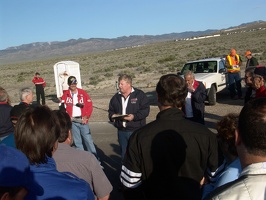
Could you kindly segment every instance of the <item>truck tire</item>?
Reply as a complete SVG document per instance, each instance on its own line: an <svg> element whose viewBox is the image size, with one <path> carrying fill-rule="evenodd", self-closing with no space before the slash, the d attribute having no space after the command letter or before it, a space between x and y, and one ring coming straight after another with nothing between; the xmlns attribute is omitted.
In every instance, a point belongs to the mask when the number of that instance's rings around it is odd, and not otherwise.
<svg viewBox="0 0 266 200"><path fill-rule="evenodd" d="M216 89L214 85L211 85L211 87L209 91L208 98L209 105L215 105L216 103Z"/></svg>

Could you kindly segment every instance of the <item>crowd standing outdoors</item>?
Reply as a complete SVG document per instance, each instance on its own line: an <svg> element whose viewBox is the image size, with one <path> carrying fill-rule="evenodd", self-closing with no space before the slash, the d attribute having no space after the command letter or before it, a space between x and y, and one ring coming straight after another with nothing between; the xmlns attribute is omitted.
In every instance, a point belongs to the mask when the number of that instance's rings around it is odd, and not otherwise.
<svg viewBox="0 0 266 200"><path fill-rule="evenodd" d="M125 199L151 200L162 199L247 199L251 197L257 199L265 199L266 175L266 145L266 123L264 115L266 111L266 97L266 90L265 86L266 74L266 66L260 66L256 58L252 56L251 51L246 51L245 56L247 60L245 74L246 91L245 96L245 104L240 115L231 113L223 117L217 124L217 135L208 130L204 123L204 118L206 93L203 84L195 79L193 72L189 71L184 75L184 79L174 74L163 75L157 84L156 89L158 101L159 113L153 122L146 124L146 119L150 111L149 100L143 91L134 87L131 76L124 74L120 75L117 82L117 93L110 99L108 113L109 119L117 129L118 141L121 148L122 167L120 177L122 185L121 190ZM32 104L34 96L31 88L21 88L19 92L20 103L12 107L8 92L0 86L0 199L86 199L109 200L113 187L102 169L92 138L88 122L93 110L92 100L86 91L77 87L77 78L68 74L64 74L64 85L60 109L53 111L45 105L45 99L44 88L46 84L37 71L32 81L36 87L37 105ZM228 73L230 89L230 98L235 99L242 99L240 69L242 61L235 49L231 49L230 54L226 56L225 63Z"/></svg>
<svg viewBox="0 0 266 200"><path fill-rule="evenodd" d="M124 191L125 199L145 199L156 200L162 199L166 200L175 199L201 199L201 186L206 170L209 169L214 173L218 166L218 147L216 137L207 127L201 124L185 119L181 110L184 105L187 94L187 86L183 78L177 75L171 74L162 76L157 84L156 89L158 97L158 104L160 111L154 121L135 131L130 138L125 157L122 165L121 180L124 186Z"/></svg>

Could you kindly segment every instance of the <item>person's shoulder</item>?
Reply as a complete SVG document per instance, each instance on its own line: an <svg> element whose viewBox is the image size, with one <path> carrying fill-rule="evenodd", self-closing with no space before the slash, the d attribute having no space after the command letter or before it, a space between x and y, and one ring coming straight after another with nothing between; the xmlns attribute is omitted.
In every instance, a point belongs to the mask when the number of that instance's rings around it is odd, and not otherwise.
<svg viewBox="0 0 266 200"><path fill-rule="evenodd" d="M227 197L231 196L230 195L230 193L235 192L236 187L237 183L243 181L239 179L237 179L237 180L230 182L221 186L217 188L213 191L207 196L203 199L206 200L217 199L218 196L220 197L218 199L228 199Z"/></svg>
<svg viewBox="0 0 266 200"><path fill-rule="evenodd" d="M80 162L89 162L94 158L96 159L94 155L91 153L90 152L78 149L75 148L63 143L59 143L59 147L61 151L64 151L71 155L69 158L70 161L72 162L76 161L75 162L79 161ZM56 156L60 156L60 151L57 151L55 152Z"/></svg>
<svg viewBox="0 0 266 200"><path fill-rule="evenodd" d="M134 92L138 93L145 94L144 91L138 88L133 87L134 91Z"/></svg>
<svg viewBox="0 0 266 200"><path fill-rule="evenodd" d="M204 125L200 123L191 121L187 119L186 118L183 122L183 124L186 128L186 132L190 132L192 134L197 137L197 136L201 138L208 138L217 140L216 139L216 134L214 133L210 130Z"/></svg>

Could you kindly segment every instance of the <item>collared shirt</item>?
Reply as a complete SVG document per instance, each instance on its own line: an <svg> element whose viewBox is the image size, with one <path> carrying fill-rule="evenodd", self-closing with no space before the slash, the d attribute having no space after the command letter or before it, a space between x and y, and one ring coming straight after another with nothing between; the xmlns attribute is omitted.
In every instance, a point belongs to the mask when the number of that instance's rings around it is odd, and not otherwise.
<svg viewBox="0 0 266 200"><path fill-rule="evenodd" d="M109 194L112 190L112 186L101 167L97 159L92 153L74 148L67 144L63 143L59 143L58 148L55 152L53 156L55 160L57 167L58 171L63 172L67 171L72 173L89 183L94 192L99 199Z"/></svg>
<svg viewBox="0 0 266 200"><path fill-rule="evenodd" d="M121 95L122 103L122 115L128 114L126 112L126 110L129 98L131 93L134 92L134 89L133 86L130 93L125 99L123 95ZM123 121L123 127L126 127L126 121ZM120 92L119 92L120 94L122 93Z"/></svg>
<svg viewBox="0 0 266 200"><path fill-rule="evenodd" d="M191 92L188 91L186 99L185 109L185 113L187 118L192 118L193 116L193 111L191 101L191 94L192 96Z"/></svg>
<svg viewBox="0 0 266 200"><path fill-rule="evenodd" d="M94 200L94 196L90 187L84 180L78 178L74 175L70 173L62 173L57 171L55 162L53 158L47 157L47 163L33 164L29 167L34 176L36 182L43 188L44 192L43 196L38 196L35 200L54 199L60 199L75 200L79 199L86 200ZM35 198L35 196L31 196L34 194L30 194L25 198L30 200Z"/></svg>
<svg viewBox="0 0 266 200"><path fill-rule="evenodd" d="M78 90L77 93L70 93L72 94L73 104L73 110L72 115L73 117L77 117L81 116L81 111L80 107L76 106L76 105L78 102Z"/></svg>

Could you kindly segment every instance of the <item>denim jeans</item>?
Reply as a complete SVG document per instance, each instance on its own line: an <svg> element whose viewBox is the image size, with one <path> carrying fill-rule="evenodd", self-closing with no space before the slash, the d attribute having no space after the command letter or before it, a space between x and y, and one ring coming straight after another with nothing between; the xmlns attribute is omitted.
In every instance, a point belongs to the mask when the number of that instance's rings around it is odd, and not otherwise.
<svg viewBox="0 0 266 200"><path fill-rule="evenodd" d="M133 132L127 131L118 130L118 140L121 150L121 157L123 161L124 156L126 152L127 145L130 137Z"/></svg>
<svg viewBox="0 0 266 200"><path fill-rule="evenodd" d="M91 136L90 129L88 124L83 124L76 122L72 122L72 133L75 147L78 149L84 150L84 148L85 145L86 150L90 152L95 155L98 160L98 158L97 153ZM83 147L83 142L84 144L84 146Z"/></svg>
<svg viewBox="0 0 266 200"><path fill-rule="evenodd" d="M228 73L228 80L230 93L230 97L232 98L236 96L237 95L239 96L237 97L242 97L241 82L241 80L240 73ZM237 94L236 92L237 89ZM236 89L235 87L236 85Z"/></svg>

